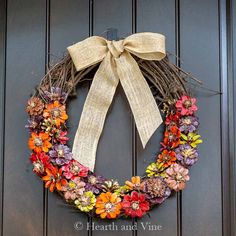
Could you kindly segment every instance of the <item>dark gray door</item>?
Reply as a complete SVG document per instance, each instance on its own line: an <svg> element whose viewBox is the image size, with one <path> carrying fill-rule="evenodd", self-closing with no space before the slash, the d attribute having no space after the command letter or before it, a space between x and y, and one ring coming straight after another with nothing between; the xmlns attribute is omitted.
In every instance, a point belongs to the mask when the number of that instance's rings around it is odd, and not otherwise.
<svg viewBox="0 0 236 236"><path fill-rule="evenodd" d="M131 235L192 236L228 236L233 235L234 218L233 213L233 152L233 76L231 41L231 27L233 23L229 15L233 8L229 7L230 1L222 0L108 0L11 0L1 1L0 18L0 49L1 117L1 188L2 236L21 236L42 235L46 236L71 235ZM27 146L28 133L23 129L27 118L24 109L28 96L45 72L45 64L56 60L62 56L68 46L91 35L104 35L104 31L111 27L117 28L121 38L135 32L150 31L166 34L168 51L181 57L181 66L204 82L204 86L214 90L223 91L223 95L215 95L209 91L198 89L195 93L199 100L201 128L200 132L204 140L200 148L200 161L191 171L191 179L185 191L169 199L162 205L151 212L150 216L138 221L118 220L115 224L131 226L137 223L140 228L135 233L130 230L121 231L87 230L87 223L103 226L111 223L87 218L64 205L62 201L57 195L45 192L41 181L33 175L28 159L29 153ZM163 130L159 128L144 151L141 146L127 101L121 88L119 88L108 116L98 150L96 168L96 172L115 178L121 181L127 179L133 174L142 174L154 153L158 150ZM69 113L70 117L70 136L73 137L77 126L84 101L89 88L89 84L78 88L78 97L70 103ZM143 229L141 224L160 225L162 230ZM83 229L77 231L75 226L83 225ZM227 58L229 63L227 68Z"/></svg>

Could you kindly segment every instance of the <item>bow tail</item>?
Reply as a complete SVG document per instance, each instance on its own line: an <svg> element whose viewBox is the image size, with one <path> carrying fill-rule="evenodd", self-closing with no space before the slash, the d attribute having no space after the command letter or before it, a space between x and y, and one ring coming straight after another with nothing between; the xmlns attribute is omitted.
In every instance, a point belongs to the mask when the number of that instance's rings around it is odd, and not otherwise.
<svg viewBox="0 0 236 236"><path fill-rule="evenodd" d="M134 116L135 121L143 147L145 147L148 141L155 131L162 123L162 118L156 102L148 85L139 68L138 64L130 54L131 53L127 52L122 53L120 57L115 59L117 67L117 72L122 86L129 102L132 111Z"/></svg>
<svg viewBox="0 0 236 236"><path fill-rule="evenodd" d="M84 105L78 128L75 135L73 147L72 151L73 155L73 158L85 166L86 166L92 171L94 170L96 153L98 142L103 129L104 124L107 112L112 102L119 81L115 69L114 62L109 51L106 56L100 65L94 77L88 94Z"/></svg>

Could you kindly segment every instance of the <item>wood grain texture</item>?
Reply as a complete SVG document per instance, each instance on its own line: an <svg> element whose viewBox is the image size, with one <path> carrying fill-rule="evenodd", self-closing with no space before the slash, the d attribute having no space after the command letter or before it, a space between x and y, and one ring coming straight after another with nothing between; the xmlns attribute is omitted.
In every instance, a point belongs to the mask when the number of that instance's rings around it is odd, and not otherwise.
<svg viewBox="0 0 236 236"><path fill-rule="evenodd" d="M205 142L199 147L200 156L198 164L191 170L191 179L185 191L183 191L182 202L183 236L194 235L198 236L213 235L218 236L222 235L222 222L221 175L221 143L220 102L220 96L201 91L196 92L198 100L199 110L198 115L200 119L200 132ZM185 0L181 0L180 9L181 17L180 36L182 66L185 70L189 71L204 82L204 86L220 91L219 62L219 44L218 5L216 0L212 1L204 1L192 2Z"/></svg>
<svg viewBox="0 0 236 236"><path fill-rule="evenodd" d="M27 115L24 110L25 105L30 94L44 73L45 45L45 2L36 0L28 1L23 0L15 1L8 1L7 24L7 46L6 51L7 55L6 68L6 94L5 127L6 131L5 140L4 185L4 203L3 226L3 235L17 235L21 236L30 235L42 235L43 229L43 192L42 183L31 171L31 166L28 160L30 153L27 146L28 134L24 129L27 119Z"/></svg>
<svg viewBox="0 0 236 236"><path fill-rule="evenodd" d="M150 31L164 34L167 39L167 50L175 55L175 1L171 0L165 1L166 2L153 0L148 2L148 5L146 0L137 0L137 28L138 32ZM139 221L139 235L163 235L161 236L177 235L177 200L176 195L167 200L160 206L154 209L150 213L150 218L146 217ZM137 174L142 175L145 171L148 164L155 160L157 151L159 153L160 146L160 142L163 137L163 131L164 126L162 125L153 135L145 149L143 149L140 140L138 136L137 155ZM145 224L149 223L153 225L161 225L161 231L151 230L144 230L141 224Z"/></svg>
<svg viewBox="0 0 236 236"><path fill-rule="evenodd" d="M55 61L67 52L66 47L83 39L89 36L89 5L87 0L63 0L59 1L55 0L51 0L50 13L50 60L51 62ZM52 236L61 235L62 231L64 235L87 235L88 233L86 228L88 217L84 214L80 214L73 208L68 207L61 198L54 194L49 193L48 198L48 235ZM77 98L72 100L68 105L68 114L70 118L68 123L69 131L68 136L71 137L69 144L71 148L73 143L73 138L77 129L84 102L88 91L88 84L84 84L77 89ZM81 222L84 226L82 230L76 231L75 225L77 222Z"/></svg>

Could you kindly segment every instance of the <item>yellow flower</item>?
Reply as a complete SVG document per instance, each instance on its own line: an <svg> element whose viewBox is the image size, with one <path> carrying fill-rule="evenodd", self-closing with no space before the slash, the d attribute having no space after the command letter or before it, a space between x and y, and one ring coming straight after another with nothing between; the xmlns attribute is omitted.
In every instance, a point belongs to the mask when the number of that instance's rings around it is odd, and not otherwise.
<svg viewBox="0 0 236 236"><path fill-rule="evenodd" d="M126 193L130 191L131 190L127 187L129 186L123 185L125 186L122 186L115 190L114 193L115 193L119 196L122 196L126 194Z"/></svg>
<svg viewBox="0 0 236 236"><path fill-rule="evenodd" d="M148 177L155 176L155 177L158 176L165 177L165 173L163 172L165 168L163 165L163 163L152 163L147 167L146 172Z"/></svg>
<svg viewBox="0 0 236 236"><path fill-rule="evenodd" d="M77 198L74 202L77 208L83 212L87 212L91 211L94 207L96 203L96 198L94 194L90 191L86 191L88 192L83 193L83 195L81 195L78 199Z"/></svg>
<svg viewBox="0 0 236 236"><path fill-rule="evenodd" d="M200 138L202 137L200 135L192 132L189 132L191 133L187 133L189 134L187 135L181 133L181 139L180 143L182 144L186 144L187 143L193 147L194 148L196 148L198 144L202 143L203 142Z"/></svg>

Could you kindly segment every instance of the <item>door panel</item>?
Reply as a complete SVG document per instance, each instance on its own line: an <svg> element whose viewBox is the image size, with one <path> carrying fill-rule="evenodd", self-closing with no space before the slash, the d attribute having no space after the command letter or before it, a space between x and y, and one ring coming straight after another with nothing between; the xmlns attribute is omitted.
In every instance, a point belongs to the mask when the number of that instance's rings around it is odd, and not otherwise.
<svg viewBox="0 0 236 236"><path fill-rule="evenodd" d="M113 178L119 180L121 184L127 179L129 179L132 175L132 121L132 117L128 103L124 93L120 85L119 85L108 113L103 132L98 146L95 171L99 174L103 174L108 178ZM94 2L94 13L93 18L94 30L93 35L106 35L104 31L111 27L119 29L118 30L119 37L124 37L131 33L131 23L132 1L128 0L112 1L103 0ZM131 236L133 232L129 231L94 231L93 236L108 235L120 235ZM119 227L122 225L132 225L132 221L127 220L119 220L115 223ZM102 225L107 226L112 222L110 221L93 220L94 225Z"/></svg>
<svg viewBox="0 0 236 236"><path fill-rule="evenodd" d="M200 109L198 114L200 119L200 133L204 140L203 144L199 147L200 155L199 162L191 171L191 180L185 192L183 190L182 197L183 236L194 235L222 235L222 227L221 223L222 215L221 208L217 207L221 205L221 148L220 113L220 96L214 95L207 91L197 90L196 92ZM190 71L197 77L201 79L206 87L219 91L220 90L219 63L219 41L217 39L219 33L218 16L218 8L217 1L204 1L192 2L191 4L187 1L181 1L180 36L182 66L185 70ZM200 7L204 4L205 8ZM193 32L191 35L189 32Z"/></svg>
<svg viewBox="0 0 236 236"><path fill-rule="evenodd" d="M50 27L49 44L50 60L52 63L62 57L66 52L66 47L89 36L89 3L85 0L65 0L61 1L53 0L50 3ZM77 214L77 211L73 208L65 204L58 195L49 193L48 196L48 235L53 236L60 235L62 231L66 235L75 235L77 232L74 227L77 223L77 227L79 227L79 222L86 226L88 218L85 214ZM81 85L77 90L77 98L72 100L69 104L68 114L70 118L68 123L69 131L68 136L72 137L69 144L73 146L73 138L77 129L80 116L88 90L88 83ZM80 233L84 234L88 233L85 227L80 230Z"/></svg>
<svg viewBox="0 0 236 236"><path fill-rule="evenodd" d="M28 134L24 129L27 119L23 104L26 104L28 98L23 94L31 94L34 88L44 74L45 66L45 3L42 1L20 1L12 1L8 1L7 24L7 44L6 51L7 55L6 68L6 91L5 120L5 151L4 170L3 227L3 235L17 235L21 236L33 234L36 235L42 235L43 231L43 188L42 183L36 176L32 175L30 164L28 160L30 153L27 147Z"/></svg>
<svg viewBox="0 0 236 236"><path fill-rule="evenodd" d="M176 35L175 28L175 1L171 0L165 1L166 2L161 1L151 0L148 5L146 0L139 0L137 3L137 28L138 32L143 32L148 31L161 33L165 35L167 39L167 50L173 54L175 54ZM178 229L177 225L178 209L178 200L177 195L175 195L168 199L165 203L158 207L157 207L150 212L150 218L145 217L139 221L139 228L140 230L139 235L146 235L147 231L142 228L147 222L153 225L161 225L162 230L158 231L148 231L148 235L163 235L161 236L177 235ZM155 160L157 152L159 152L160 147L160 143L163 138L164 127L162 124L154 134L144 150L139 137L137 133L138 140L137 145L137 174L142 175L145 171L148 164ZM175 57L172 57L173 61L175 61Z"/></svg>

